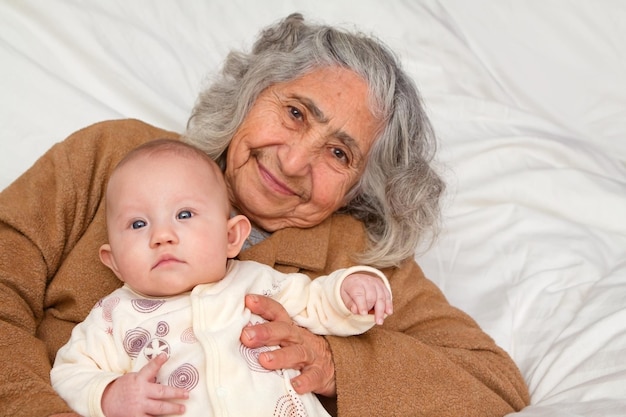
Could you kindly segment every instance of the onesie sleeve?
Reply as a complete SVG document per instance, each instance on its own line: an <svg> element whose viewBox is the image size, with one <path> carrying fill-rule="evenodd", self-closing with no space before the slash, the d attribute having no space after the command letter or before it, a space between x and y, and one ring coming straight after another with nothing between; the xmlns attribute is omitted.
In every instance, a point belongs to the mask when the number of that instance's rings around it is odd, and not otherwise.
<svg viewBox="0 0 626 417"><path fill-rule="evenodd" d="M120 354L112 336L113 330L110 322L106 320L102 308L96 306L84 321L80 323L73 329L70 340L57 353L56 359L50 374L52 386L71 408L79 414L84 416L105 417L101 407L101 401L105 388L114 380L125 373L123 363L125 356Z"/></svg>
<svg viewBox="0 0 626 417"><path fill-rule="evenodd" d="M325 276L321 276L312 281L304 274L292 274L285 284L278 300L283 304L295 323L317 334L324 335L347 336L361 334L373 327L375 323L373 314L363 315L353 314L342 301L340 293L341 285L347 276L356 273L370 273L379 277L391 293L390 285L385 275L377 269L365 266L355 266L345 269L341 269ZM297 293L298 288L302 293ZM303 298L306 293L306 299Z"/></svg>

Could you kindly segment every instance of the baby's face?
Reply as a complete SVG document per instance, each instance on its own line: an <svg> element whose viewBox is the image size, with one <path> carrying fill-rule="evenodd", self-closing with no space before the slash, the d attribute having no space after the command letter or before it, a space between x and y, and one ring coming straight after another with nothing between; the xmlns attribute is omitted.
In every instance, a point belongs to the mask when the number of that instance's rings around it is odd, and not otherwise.
<svg viewBox="0 0 626 417"><path fill-rule="evenodd" d="M228 225L229 207L226 190L221 171L201 159L169 153L139 157L126 163L113 174L107 190L107 225L111 251L108 255L101 250L101 258L116 274L122 280L135 290L149 296L162 296L176 294L191 290L197 284L217 281L224 277L228 251Z"/></svg>

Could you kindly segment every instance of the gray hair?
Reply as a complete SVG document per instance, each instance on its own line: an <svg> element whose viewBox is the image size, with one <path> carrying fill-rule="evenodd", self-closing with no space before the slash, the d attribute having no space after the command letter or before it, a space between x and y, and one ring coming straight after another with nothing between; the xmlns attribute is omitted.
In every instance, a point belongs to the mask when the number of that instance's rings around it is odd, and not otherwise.
<svg viewBox="0 0 626 417"><path fill-rule="evenodd" d="M215 160L224 170L226 151L231 139L260 93L270 85L293 80L317 68L329 66L339 66L352 70L368 83L372 113L384 124L370 151L363 175L347 196L348 204L340 210L363 221L368 233L369 245L366 251L357 257L359 262L379 267L397 266L405 259L414 255L420 244L433 242L437 234L440 211L440 197L445 187L443 182L432 166L436 148L435 136L422 104L415 84L401 68L398 60L391 50L374 37L345 31L330 26L305 23L301 14L293 14L278 23L263 30L250 53L232 52L227 56L220 77L200 94L191 115L183 139L199 147Z"/></svg>

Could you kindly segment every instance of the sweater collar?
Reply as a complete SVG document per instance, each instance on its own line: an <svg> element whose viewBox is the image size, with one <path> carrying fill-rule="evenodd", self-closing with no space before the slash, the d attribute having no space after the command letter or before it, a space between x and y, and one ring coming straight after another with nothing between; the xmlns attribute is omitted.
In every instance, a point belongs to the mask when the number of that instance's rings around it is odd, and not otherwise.
<svg viewBox="0 0 626 417"><path fill-rule="evenodd" d="M323 271L327 261L328 249L332 217L318 225L304 230L295 227L278 230L261 242L241 252L239 256L239 260L254 260L272 266L279 264L317 272Z"/></svg>

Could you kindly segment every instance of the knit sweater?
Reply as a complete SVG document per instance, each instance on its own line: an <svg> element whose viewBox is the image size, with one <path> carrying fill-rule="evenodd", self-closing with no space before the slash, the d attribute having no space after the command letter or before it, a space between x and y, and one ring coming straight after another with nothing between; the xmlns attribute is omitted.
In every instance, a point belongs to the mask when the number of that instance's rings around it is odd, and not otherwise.
<svg viewBox="0 0 626 417"><path fill-rule="evenodd" d="M100 122L77 132L54 146L26 172L0 193L0 416L35 417L71 411L50 385L49 372L57 350L66 343L75 324L83 320L98 300L122 284L98 259L98 249L106 240L104 197L106 181L117 162L129 151L144 142L159 138L179 138L178 134L162 130L136 120ZM530 401L527 388L514 362L468 315L450 305L437 287L426 278L414 259L407 259L400 267L383 270L389 280L394 298L394 312L383 324L362 335L346 337L326 336L332 351L336 375L337 399L324 402L341 417L360 416L501 416L524 407ZM288 228L277 231L260 243L242 252L239 259L262 262L283 272L302 272L313 278L356 264L351 256L364 249L367 237L363 225L349 216L333 215L318 226L307 229Z"/></svg>

